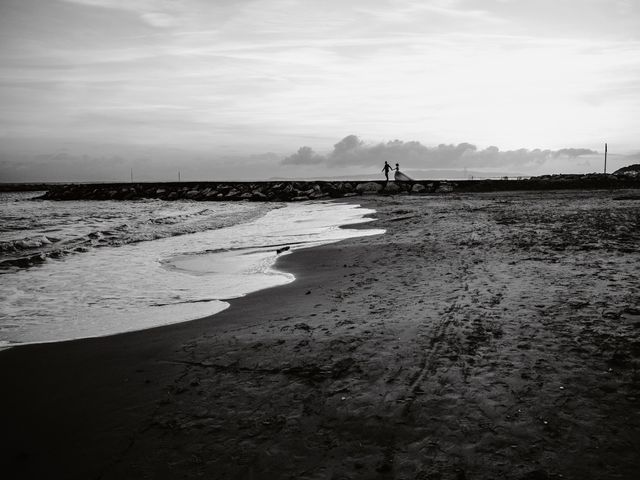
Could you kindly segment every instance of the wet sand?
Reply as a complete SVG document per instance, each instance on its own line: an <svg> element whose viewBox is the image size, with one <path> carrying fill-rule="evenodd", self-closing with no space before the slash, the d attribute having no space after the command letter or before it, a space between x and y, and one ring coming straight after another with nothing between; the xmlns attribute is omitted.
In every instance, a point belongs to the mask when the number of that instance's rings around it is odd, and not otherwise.
<svg viewBox="0 0 640 480"><path fill-rule="evenodd" d="M637 191L591 192L572 191L407 197L358 197L357 202L377 210L376 222L365 225L386 228L386 235L352 239L283 256L277 266L298 276L295 282L234 300L227 311L198 321L100 339L17 348L0 352L3 428L2 469L14 478L102 478L336 479L347 478L450 479L514 478L531 480L559 478L635 479L640 468L640 203Z"/></svg>

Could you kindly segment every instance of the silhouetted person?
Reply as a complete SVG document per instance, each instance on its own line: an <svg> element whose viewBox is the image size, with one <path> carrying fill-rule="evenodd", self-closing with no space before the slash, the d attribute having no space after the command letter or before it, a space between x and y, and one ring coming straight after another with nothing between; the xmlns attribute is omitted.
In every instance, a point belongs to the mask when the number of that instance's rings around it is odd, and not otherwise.
<svg viewBox="0 0 640 480"><path fill-rule="evenodd" d="M389 180L389 173L392 169L392 167L387 163L389 162L385 161L385 164L382 170L384 173L386 178L386 182L390 181Z"/></svg>
<svg viewBox="0 0 640 480"><path fill-rule="evenodd" d="M398 162L396 164L394 178L396 182L413 182L413 179L409 177L400 171Z"/></svg>

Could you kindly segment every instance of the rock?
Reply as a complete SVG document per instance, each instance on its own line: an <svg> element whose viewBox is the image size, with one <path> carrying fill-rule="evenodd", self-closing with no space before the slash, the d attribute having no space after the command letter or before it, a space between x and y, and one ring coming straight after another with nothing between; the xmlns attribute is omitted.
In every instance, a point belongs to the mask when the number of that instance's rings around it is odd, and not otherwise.
<svg viewBox="0 0 640 480"><path fill-rule="evenodd" d="M331 183L324 185L323 190L323 191L327 193L332 197L339 197L343 194L341 193L346 193L347 190L345 190L340 182L335 182L337 183Z"/></svg>
<svg viewBox="0 0 640 480"><path fill-rule="evenodd" d="M632 177L634 178L640 176L640 164L634 164L619 169L614 172L613 171L613 175L622 175Z"/></svg>
<svg viewBox="0 0 640 480"><path fill-rule="evenodd" d="M453 186L447 183L442 182L440 185L436 190L436 192L441 193L448 193L453 191Z"/></svg>
<svg viewBox="0 0 640 480"><path fill-rule="evenodd" d="M365 194L375 194L381 191L383 187L379 183L373 182L362 183L357 185L356 190L358 193Z"/></svg>
<svg viewBox="0 0 640 480"><path fill-rule="evenodd" d="M400 191L400 188L398 184L394 182L390 182L382 189L381 193L391 194L396 193Z"/></svg>
<svg viewBox="0 0 640 480"><path fill-rule="evenodd" d="M271 200L280 201L289 201L294 195L290 193L288 193L284 191L277 191L273 192L270 192L270 198Z"/></svg>
<svg viewBox="0 0 640 480"><path fill-rule="evenodd" d="M301 195L303 196L296 196L291 199L293 201L305 201L309 200L309 197L307 196Z"/></svg>
<svg viewBox="0 0 640 480"><path fill-rule="evenodd" d="M426 187L424 185L420 184L414 184L411 190L412 193L423 193L426 189Z"/></svg>
<svg viewBox="0 0 640 480"><path fill-rule="evenodd" d="M330 197L328 196L330 195L319 190L314 190L314 193L310 194L309 197L311 199L318 199Z"/></svg>

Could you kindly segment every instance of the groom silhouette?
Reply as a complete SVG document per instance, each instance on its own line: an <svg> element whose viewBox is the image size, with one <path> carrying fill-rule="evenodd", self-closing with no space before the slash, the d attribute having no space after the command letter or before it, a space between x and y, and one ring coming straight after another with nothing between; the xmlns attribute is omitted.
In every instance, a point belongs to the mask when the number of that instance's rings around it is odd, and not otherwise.
<svg viewBox="0 0 640 480"><path fill-rule="evenodd" d="M390 181L389 180L389 173L392 169L392 167L387 163L389 162L385 161L385 164L382 170L384 173L386 178L386 182Z"/></svg>

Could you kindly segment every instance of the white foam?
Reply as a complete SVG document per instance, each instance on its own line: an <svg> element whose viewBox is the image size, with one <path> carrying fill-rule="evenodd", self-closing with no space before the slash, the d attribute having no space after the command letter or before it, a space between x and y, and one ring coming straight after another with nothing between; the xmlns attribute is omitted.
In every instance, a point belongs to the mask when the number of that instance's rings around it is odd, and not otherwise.
<svg viewBox="0 0 640 480"><path fill-rule="evenodd" d="M294 279L290 273L274 271L272 267L277 257L276 246L289 245L294 249L333 242L344 238L384 233L383 230L343 229L339 225L367 222L365 215L374 212L354 205L324 202L291 204L271 211L254 221L229 227L123 246L118 248L107 247L59 260L49 260L39 267L4 274L0 292L0 343L16 344L55 341L106 335L148 328L202 317L221 311L229 305L224 300L244 295L253 291L290 282Z"/></svg>

